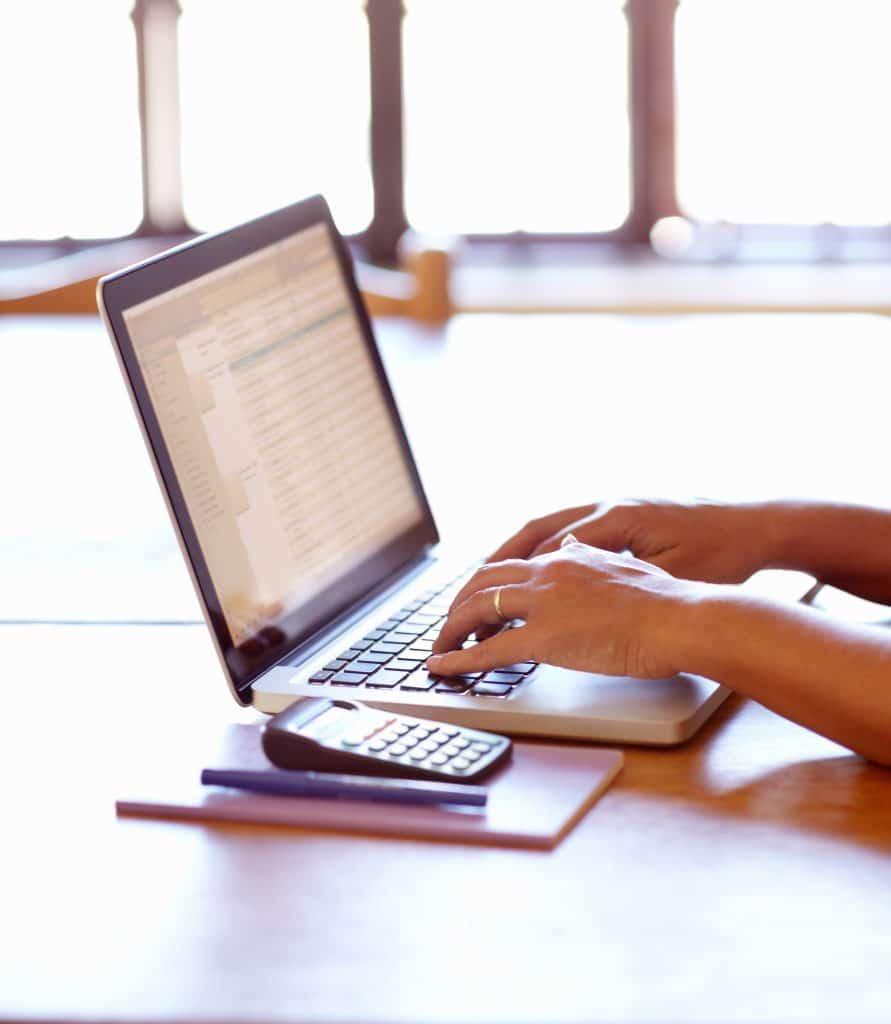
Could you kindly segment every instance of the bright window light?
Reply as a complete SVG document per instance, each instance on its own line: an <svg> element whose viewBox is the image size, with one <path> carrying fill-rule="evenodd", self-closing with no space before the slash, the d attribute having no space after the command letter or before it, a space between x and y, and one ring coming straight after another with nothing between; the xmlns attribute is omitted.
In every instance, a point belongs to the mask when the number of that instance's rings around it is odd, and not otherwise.
<svg viewBox="0 0 891 1024"><path fill-rule="evenodd" d="M4 153L0 165L0 238L50 239L68 236L83 238L115 237L132 233L142 219L141 164L135 36L130 15L131 3L124 0L80 0L66 4L55 0L0 4L0 132Z"/></svg>
<svg viewBox="0 0 891 1024"><path fill-rule="evenodd" d="M891 222L891 133L887 130L891 72L887 51L891 28L891 4L878 0L683 0L678 10L676 38L678 194L683 213L694 219L754 223L829 223L873 225Z"/></svg>
<svg viewBox="0 0 891 1024"><path fill-rule="evenodd" d="M373 206L368 142L370 109L367 18L361 0L181 0L180 67L182 114L184 208L187 221L199 230L217 229L318 192L326 196L341 230L350 233L362 230L370 222Z"/></svg>
<svg viewBox="0 0 891 1024"><path fill-rule="evenodd" d="M407 219L419 230L442 232L596 232L618 227L628 215L630 190L628 102L627 25L621 0L405 0L404 73Z"/></svg>

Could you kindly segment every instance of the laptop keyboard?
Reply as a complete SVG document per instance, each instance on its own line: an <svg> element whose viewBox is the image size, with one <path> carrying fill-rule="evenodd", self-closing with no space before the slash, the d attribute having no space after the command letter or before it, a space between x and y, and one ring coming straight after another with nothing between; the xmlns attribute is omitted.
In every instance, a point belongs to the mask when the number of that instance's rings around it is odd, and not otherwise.
<svg viewBox="0 0 891 1024"><path fill-rule="evenodd" d="M396 612L310 677L308 682L319 687L345 687L354 689L410 691L420 696L432 693L443 693L507 699L534 672L537 663L528 661L493 670L450 677L432 675L423 667L446 616L451 601L458 589L459 581L450 581L439 588L428 590Z"/></svg>

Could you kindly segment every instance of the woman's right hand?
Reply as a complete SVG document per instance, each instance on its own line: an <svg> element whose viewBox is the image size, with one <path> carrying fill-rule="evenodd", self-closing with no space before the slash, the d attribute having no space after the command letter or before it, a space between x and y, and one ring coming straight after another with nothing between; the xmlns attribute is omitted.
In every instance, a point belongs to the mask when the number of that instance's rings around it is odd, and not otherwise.
<svg viewBox="0 0 891 1024"><path fill-rule="evenodd" d="M770 564L775 530L771 504L728 504L702 500L686 503L657 500L626 500L615 503L600 502L562 510L531 521L494 552L488 561L498 562L514 558L528 558L558 549L564 537L571 533L581 542L612 552L630 551L635 557L659 567L676 577L715 583L739 583Z"/></svg>

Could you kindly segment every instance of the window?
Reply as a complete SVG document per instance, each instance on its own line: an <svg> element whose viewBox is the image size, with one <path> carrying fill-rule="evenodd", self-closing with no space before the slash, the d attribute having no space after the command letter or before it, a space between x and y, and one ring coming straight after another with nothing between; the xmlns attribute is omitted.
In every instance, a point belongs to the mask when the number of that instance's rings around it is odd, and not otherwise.
<svg viewBox="0 0 891 1024"><path fill-rule="evenodd" d="M182 133L183 205L186 223L201 230L214 229L289 203L299 196L324 191L342 231L353 234L366 229L374 213L367 137L370 113L368 23L360 0L290 0L251 0L250 4L213 0L182 0L179 38Z"/></svg>
<svg viewBox="0 0 891 1024"><path fill-rule="evenodd" d="M601 232L616 229L627 219L630 207L627 28L621 1L549 0L545 20L541 4L501 0L407 0L404 33L404 70L406 171L406 210L408 222L422 231L474 234L516 232Z"/></svg>
<svg viewBox="0 0 891 1024"><path fill-rule="evenodd" d="M127 235L138 230L142 217L140 137L139 133L137 55L128 5L118 0L101 0L64 4L51 0L31 0L27 3L3 5L0 21L0 133L5 151L0 164L0 239L52 239L64 235L83 238Z"/></svg>
<svg viewBox="0 0 891 1024"><path fill-rule="evenodd" d="M392 261L403 229L465 234L474 242L566 241L617 247L697 258L760 256L788 247L796 257L891 258L891 144L882 125L891 72L882 49L891 27L891 8L882 0L434 0L81 0L33 0L0 6L0 85L18 100L0 110L0 132L15 158L0 165L0 241L45 239L70 248L91 239L177 234L216 228L317 190L327 195L340 227L374 260Z"/></svg>

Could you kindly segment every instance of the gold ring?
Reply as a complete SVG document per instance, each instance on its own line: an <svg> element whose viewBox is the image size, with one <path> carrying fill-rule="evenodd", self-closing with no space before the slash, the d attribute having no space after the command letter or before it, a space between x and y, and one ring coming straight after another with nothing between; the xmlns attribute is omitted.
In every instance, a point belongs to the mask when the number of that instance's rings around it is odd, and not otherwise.
<svg viewBox="0 0 891 1024"><path fill-rule="evenodd" d="M501 607L501 597L503 588L496 588L494 595L494 609L496 614L501 622L506 622L507 618L504 614Z"/></svg>

